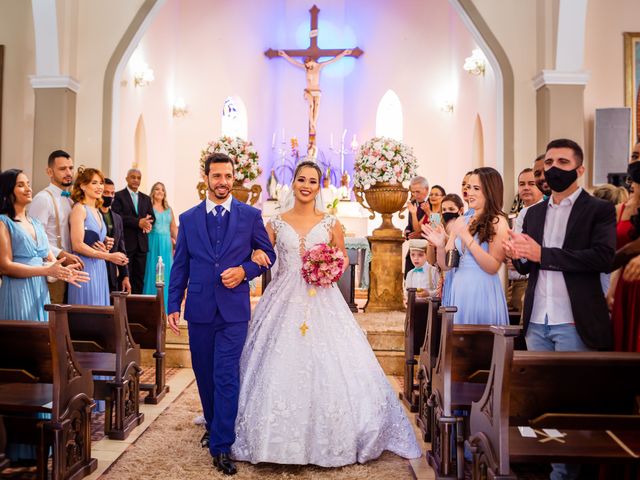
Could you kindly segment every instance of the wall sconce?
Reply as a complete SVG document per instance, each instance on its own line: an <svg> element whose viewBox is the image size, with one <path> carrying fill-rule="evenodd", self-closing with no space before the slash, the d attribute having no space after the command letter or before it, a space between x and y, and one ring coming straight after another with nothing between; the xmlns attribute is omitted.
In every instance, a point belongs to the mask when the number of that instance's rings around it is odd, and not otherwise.
<svg viewBox="0 0 640 480"><path fill-rule="evenodd" d="M148 67L147 63L143 63L138 71L134 72L134 82L135 86L139 86L141 87L149 85L154 79L154 73L152 69Z"/></svg>
<svg viewBox="0 0 640 480"><path fill-rule="evenodd" d="M183 98L179 98L174 102L173 109L173 117L179 118L185 116L188 112L189 111L187 106Z"/></svg>
<svg viewBox="0 0 640 480"><path fill-rule="evenodd" d="M443 101L440 108L442 112L449 114L452 114L454 110L454 106L452 102L448 100L444 100L446 101Z"/></svg>
<svg viewBox="0 0 640 480"><path fill-rule="evenodd" d="M463 67L464 70L473 75L484 75L486 66L486 59L481 50L479 49L474 49L471 56L466 58Z"/></svg>

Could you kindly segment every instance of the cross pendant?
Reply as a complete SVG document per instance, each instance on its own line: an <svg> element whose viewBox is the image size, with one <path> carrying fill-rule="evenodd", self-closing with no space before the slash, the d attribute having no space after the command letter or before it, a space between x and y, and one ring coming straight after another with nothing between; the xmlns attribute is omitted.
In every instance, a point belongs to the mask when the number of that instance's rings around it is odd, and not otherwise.
<svg viewBox="0 0 640 480"><path fill-rule="evenodd" d="M306 320L299 328L301 332L302 336L306 336L306 333L309 328L306 323Z"/></svg>

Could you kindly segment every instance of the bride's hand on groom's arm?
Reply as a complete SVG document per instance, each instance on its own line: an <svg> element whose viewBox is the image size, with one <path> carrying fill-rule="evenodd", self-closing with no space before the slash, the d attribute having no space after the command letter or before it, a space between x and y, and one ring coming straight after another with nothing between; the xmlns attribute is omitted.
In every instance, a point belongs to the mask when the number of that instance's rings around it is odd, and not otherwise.
<svg viewBox="0 0 640 480"><path fill-rule="evenodd" d="M236 287L244 280L246 276L246 272L242 266L238 266L236 267L232 267L227 269L221 273L221 277L223 285L227 288L231 289Z"/></svg>
<svg viewBox="0 0 640 480"><path fill-rule="evenodd" d="M180 335L180 331L178 326L180 319L180 314L179 312L175 312L168 315L168 323L169 327L176 335Z"/></svg>
<svg viewBox="0 0 640 480"><path fill-rule="evenodd" d="M258 265L262 267L267 268L271 265L271 261L268 256L263 250L259 249L258 249L253 252L253 253L251 257L251 260Z"/></svg>

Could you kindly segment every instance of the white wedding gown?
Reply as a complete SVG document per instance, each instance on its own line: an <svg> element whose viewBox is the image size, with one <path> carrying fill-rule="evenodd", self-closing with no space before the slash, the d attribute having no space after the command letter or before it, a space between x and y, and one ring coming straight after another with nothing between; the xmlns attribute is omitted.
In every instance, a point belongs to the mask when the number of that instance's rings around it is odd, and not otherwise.
<svg viewBox="0 0 640 480"><path fill-rule="evenodd" d="M301 249L328 241L335 217L326 216L301 239L292 227L277 216L271 222L277 238L278 269L254 312L241 360L241 382L235 440L231 452L235 459L254 463L265 462L285 464L313 464L326 467L335 467L372 460L388 450L406 458L417 458L422 455L414 432L395 393L384 374L363 332L357 323L337 287L325 288L316 287L316 296L309 296L309 287L301 276ZM303 336L301 328L304 322L308 328Z"/></svg>

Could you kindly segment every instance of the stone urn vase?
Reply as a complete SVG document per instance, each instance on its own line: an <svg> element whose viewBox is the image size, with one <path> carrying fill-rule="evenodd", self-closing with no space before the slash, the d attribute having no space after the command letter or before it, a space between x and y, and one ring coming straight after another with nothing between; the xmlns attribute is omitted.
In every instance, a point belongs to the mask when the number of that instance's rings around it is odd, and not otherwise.
<svg viewBox="0 0 640 480"><path fill-rule="evenodd" d="M401 236L401 230L395 227L390 219L395 212L401 212L405 210L409 194L409 191L399 183L393 184L386 182L381 182L372 186L365 190L358 188L354 188L355 199L366 209L371 213L370 219L375 219L375 213L381 214L382 218L382 224L372 232L374 236L381 234L387 236L396 232ZM405 218L401 213L399 218Z"/></svg>
<svg viewBox="0 0 640 480"><path fill-rule="evenodd" d="M258 200L260 196L262 189L261 185L253 184L250 189L246 187L240 182L235 181L231 190L232 195L239 201L243 203L248 203L253 206Z"/></svg>

